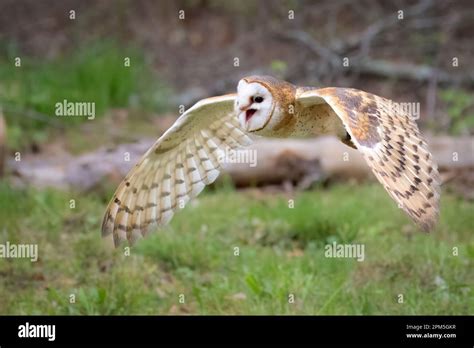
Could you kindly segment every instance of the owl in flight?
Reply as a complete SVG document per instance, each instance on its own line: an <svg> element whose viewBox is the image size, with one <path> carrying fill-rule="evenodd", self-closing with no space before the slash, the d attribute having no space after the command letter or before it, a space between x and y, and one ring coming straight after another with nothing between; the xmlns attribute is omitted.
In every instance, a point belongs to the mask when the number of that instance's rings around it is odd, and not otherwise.
<svg viewBox="0 0 474 348"><path fill-rule="evenodd" d="M437 168L412 116L394 107L392 101L363 91L347 88L327 88L299 87L269 76L251 76L239 80L236 94L231 94L203 99L185 112L155 143L128 174L117 189L107 208L102 225L102 236L112 235L116 246L127 239L131 243L148 232L151 226L167 224L177 209L183 208L188 201L199 194L205 186L215 181L219 174L222 155L227 150L247 146L252 142L248 134L279 138L294 137L307 137L325 134L334 135L347 145L359 150L377 178L389 194L423 231L429 231L436 225L439 209L439 176Z"/></svg>

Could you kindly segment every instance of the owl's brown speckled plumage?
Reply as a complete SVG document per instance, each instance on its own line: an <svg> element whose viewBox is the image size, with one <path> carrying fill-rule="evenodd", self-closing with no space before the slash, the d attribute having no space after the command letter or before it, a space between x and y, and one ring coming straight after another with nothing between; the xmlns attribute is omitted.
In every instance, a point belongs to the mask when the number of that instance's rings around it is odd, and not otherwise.
<svg viewBox="0 0 474 348"><path fill-rule="evenodd" d="M199 102L180 117L176 122L147 152L119 186L107 209L102 226L103 235L113 234L116 246L126 239L130 242L147 233L151 225L164 225L170 220L176 210L184 207L189 200L199 194L206 185L211 183L218 177L222 155L225 150L249 145L251 141L247 133L273 137L304 137L322 134L333 134L346 144L356 148L361 152L377 178L390 195L409 216L425 231L431 230L436 224L439 208L439 173L414 120L408 115L395 108L390 100L355 89L298 87L268 76L250 76L239 81L238 93L205 99Z"/></svg>
<svg viewBox="0 0 474 348"><path fill-rule="evenodd" d="M422 137L415 122L411 116L393 108L393 103L387 99L355 89L327 88L319 90L317 94L325 98L342 120L353 141L361 152L377 178L382 183L389 194L399 205L423 230L428 231L434 227L438 218L440 190L439 184L440 180L438 171L425 141Z"/></svg>

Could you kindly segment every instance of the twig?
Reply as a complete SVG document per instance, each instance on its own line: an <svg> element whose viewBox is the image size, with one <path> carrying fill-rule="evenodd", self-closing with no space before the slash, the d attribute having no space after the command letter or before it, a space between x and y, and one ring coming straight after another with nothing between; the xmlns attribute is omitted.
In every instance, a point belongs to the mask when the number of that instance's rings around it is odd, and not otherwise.
<svg viewBox="0 0 474 348"><path fill-rule="evenodd" d="M365 57L369 56L371 44L374 39L377 35L391 27L395 26L397 24L401 22L393 12L392 14L380 19L369 26L360 36L359 42L360 48L360 56ZM404 20L411 17L415 17L421 14L429 9L433 4L433 0L423 0L415 5L403 11L404 13Z"/></svg>
<svg viewBox="0 0 474 348"><path fill-rule="evenodd" d="M427 82L431 80L436 75L438 83L453 84L460 84L468 86L474 86L474 72L466 72L461 76L454 76L448 72L425 65L418 65L406 63L395 63L383 60L377 60L367 59L363 61L352 63L352 66L361 72L386 77L393 78L406 79Z"/></svg>
<svg viewBox="0 0 474 348"><path fill-rule="evenodd" d="M297 41L303 44L313 52L328 62L333 66L338 66L341 62L340 58L338 55L315 40L307 33L303 31L290 31L279 36L284 38Z"/></svg>
<svg viewBox="0 0 474 348"><path fill-rule="evenodd" d="M348 67L343 67L339 56L330 49L322 45L311 37L308 33L300 31L293 31L288 33L279 35L280 37L297 41L322 58L331 65L332 69L341 71L344 69L350 69L362 73L392 78L406 79L427 82L431 80L433 76L437 76L437 82L447 84L460 84L468 86L474 86L474 71L464 72L462 76L454 76L448 72L425 65L417 65L406 63L394 63L386 60L364 59L353 59Z"/></svg>

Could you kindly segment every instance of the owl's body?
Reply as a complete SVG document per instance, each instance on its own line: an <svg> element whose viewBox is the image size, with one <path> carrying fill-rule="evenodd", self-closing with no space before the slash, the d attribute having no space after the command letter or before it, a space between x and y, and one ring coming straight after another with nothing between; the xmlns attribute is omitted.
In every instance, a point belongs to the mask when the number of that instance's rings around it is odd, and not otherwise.
<svg viewBox="0 0 474 348"><path fill-rule="evenodd" d="M329 134L343 137L347 134L340 119L334 117L334 111L326 104L322 104L306 107L297 101L297 96L314 88L308 87L298 87L271 77L252 76L243 79L249 83L256 81L264 84L281 102L274 108L272 119L278 120L273 127L267 127L254 133L265 137L282 138L301 138Z"/></svg>
<svg viewBox="0 0 474 348"><path fill-rule="evenodd" d="M390 100L355 89L298 87L268 76L250 76L239 81L236 94L205 99L199 102L182 115L170 129L160 138L131 171L118 188L106 212L102 227L103 235L113 234L116 246L126 239L130 242L145 234L153 224L164 225L170 220L176 210L184 207L187 202L201 192L205 185L212 183L217 177L225 150L250 145L249 133L269 137L308 137L326 134L334 135L347 145L358 149L388 193L423 230L427 231L433 228L437 220L439 201L439 177L437 169L412 117L395 108Z"/></svg>
<svg viewBox="0 0 474 348"><path fill-rule="evenodd" d="M284 118L288 121L284 121L285 126L278 129L278 130L264 134L269 137L290 138L303 138L321 135L334 135L340 138L345 137L347 133L341 120L334 116L334 111L327 104L316 105L309 107L303 107L296 102L293 115L289 113Z"/></svg>

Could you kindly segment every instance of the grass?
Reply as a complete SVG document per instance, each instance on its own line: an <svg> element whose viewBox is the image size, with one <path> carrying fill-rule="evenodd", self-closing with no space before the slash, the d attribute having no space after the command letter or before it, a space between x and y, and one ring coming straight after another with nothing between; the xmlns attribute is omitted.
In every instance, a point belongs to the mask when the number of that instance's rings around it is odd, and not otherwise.
<svg viewBox="0 0 474 348"><path fill-rule="evenodd" d="M90 122L86 117L56 117L56 103L62 103L65 99L69 102L95 102L95 118L101 118L107 109L124 107L145 110L162 111L168 107L167 99L168 90L156 75L144 56L137 49L120 47L109 41L98 44L88 44L66 55L53 60L37 60L12 51L0 58L0 107L7 118L8 132L8 143L11 148L20 149L29 145L32 141L40 144L51 138L51 130L55 130L59 133L68 128ZM21 58L21 66L15 66L15 58Z"/></svg>
<svg viewBox="0 0 474 348"><path fill-rule="evenodd" d="M447 88L439 91L440 100L446 104L447 115L449 115L449 132L457 135L462 134L471 134L474 130L474 98L471 94L461 89Z"/></svg>
<svg viewBox="0 0 474 348"><path fill-rule="evenodd" d="M473 211L474 205L449 194L443 196L441 222L433 234L419 233L399 209L393 204L378 184L337 186L298 194L294 197L258 194L254 192L236 192L228 188L205 193L176 215L170 226L139 242L126 257L124 247L114 250L100 237L99 228L102 213L109 194L92 193L85 195L54 190L14 189L4 184L0 188L1 243L38 243L39 260L35 263L22 259L4 259L0 261L0 314L436 314L474 314L472 283L474 276ZM363 243L365 247L365 260L325 258L324 245L334 241L341 243ZM288 198L295 198L295 209L288 208ZM69 199L76 199L76 209L69 209ZM398 294L404 294L404 303L397 303ZM459 255L453 257L453 247L458 247ZM290 293L294 295L294 304L288 301Z"/></svg>

